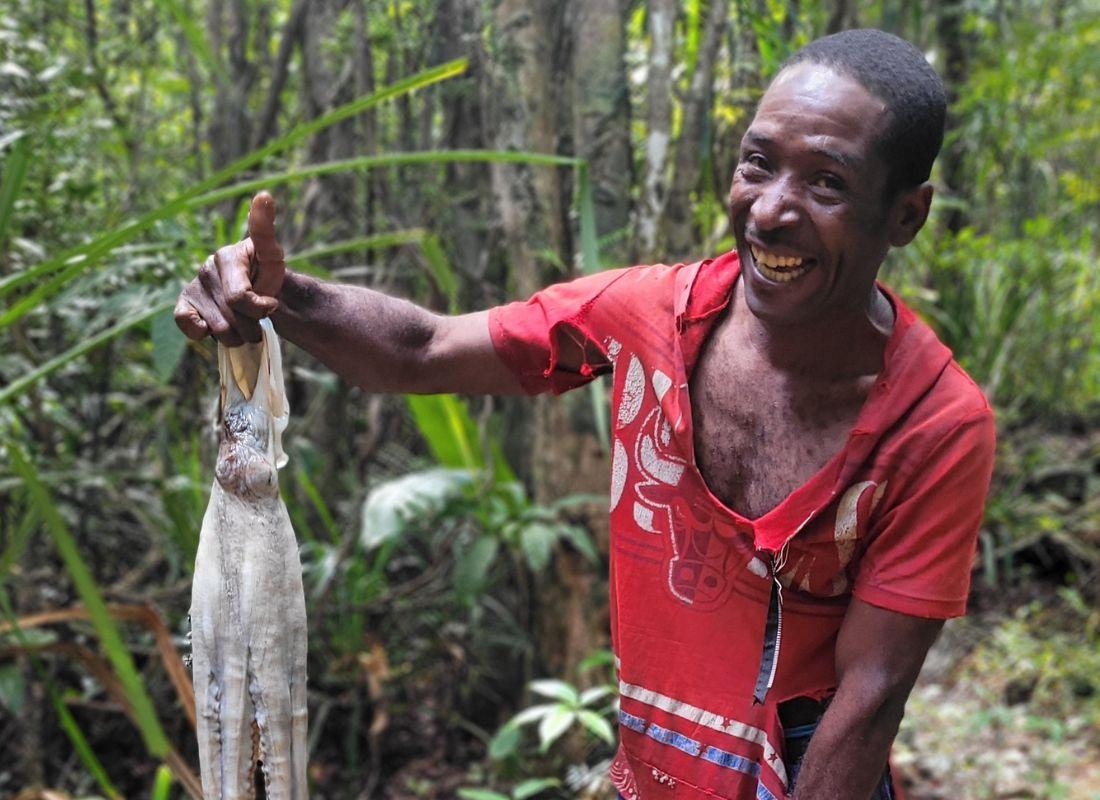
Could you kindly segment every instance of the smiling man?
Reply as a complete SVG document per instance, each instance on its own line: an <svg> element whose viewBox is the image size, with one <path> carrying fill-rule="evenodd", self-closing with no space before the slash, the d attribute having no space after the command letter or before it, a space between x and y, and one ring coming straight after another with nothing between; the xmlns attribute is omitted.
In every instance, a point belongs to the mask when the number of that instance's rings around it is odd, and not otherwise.
<svg viewBox="0 0 1100 800"><path fill-rule="evenodd" d="M895 796L886 761L911 687L944 619L962 614L994 451L993 414L981 393L925 324L876 278L888 249L909 243L925 222L932 196L928 173L942 141L946 101L941 82L915 47L879 31L850 31L812 42L785 65L763 97L743 141L728 201L737 251L695 264L618 269L546 289L527 301L458 317L444 317L365 289L325 283L286 271L273 234L270 198L254 200L253 237L214 254L180 298L176 321L194 339L210 334L229 344L258 339L257 318L270 314L278 330L354 383L375 391L497 393L563 392L614 371L611 497L611 631L619 673L621 745L610 772L624 798L810 798L863 800Z"/></svg>

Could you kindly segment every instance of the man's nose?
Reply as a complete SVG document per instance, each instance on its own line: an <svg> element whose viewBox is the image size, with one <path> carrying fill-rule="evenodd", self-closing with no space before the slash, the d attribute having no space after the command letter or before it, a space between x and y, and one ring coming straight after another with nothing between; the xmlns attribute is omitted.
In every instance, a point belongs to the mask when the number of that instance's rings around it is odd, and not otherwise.
<svg viewBox="0 0 1100 800"><path fill-rule="evenodd" d="M800 218L797 193L788 181L781 179L776 179L763 186L753 203L751 209L752 222L761 231L774 230L794 225Z"/></svg>

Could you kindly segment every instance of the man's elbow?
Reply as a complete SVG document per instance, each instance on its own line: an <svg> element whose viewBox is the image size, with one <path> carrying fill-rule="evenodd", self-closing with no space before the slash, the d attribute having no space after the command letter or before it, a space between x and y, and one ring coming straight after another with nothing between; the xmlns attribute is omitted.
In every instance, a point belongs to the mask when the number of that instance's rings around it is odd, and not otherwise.
<svg viewBox="0 0 1100 800"><path fill-rule="evenodd" d="M906 704L916 678L913 674L875 665L847 671L841 680L838 692L844 694L859 707L859 716L869 722L877 732L888 731L893 734L900 724Z"/></svg>

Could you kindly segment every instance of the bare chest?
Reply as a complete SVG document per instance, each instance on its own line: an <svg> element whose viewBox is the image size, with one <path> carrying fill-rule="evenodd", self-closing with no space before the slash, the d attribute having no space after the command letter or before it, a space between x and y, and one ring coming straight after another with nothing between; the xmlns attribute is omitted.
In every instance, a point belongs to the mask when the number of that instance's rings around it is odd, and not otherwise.
<svg viewBox="0 0 1100 800"><path fill-rule="evenodd" d="M785 374L777 374L758 359L718 346L706 350L692 374L691 385L694 445L697 464L711 491L729 507L749 518L758 518L774 508L807 481L843 447L865 399L873 378L832 382L802 381Z"/></svg>

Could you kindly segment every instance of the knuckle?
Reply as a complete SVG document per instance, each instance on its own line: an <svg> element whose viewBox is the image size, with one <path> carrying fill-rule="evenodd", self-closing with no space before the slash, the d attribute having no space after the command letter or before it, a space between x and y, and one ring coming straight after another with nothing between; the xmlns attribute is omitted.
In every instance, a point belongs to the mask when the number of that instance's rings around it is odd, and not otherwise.
<svg viewBox="0 0 1100 800"><path fill-rule="evenodd" d="M224 337L231 333L232 329L226 320L222 319L208 321L208 327L215 337Z"/></svg>

